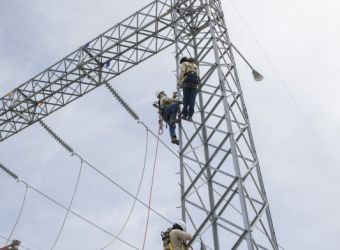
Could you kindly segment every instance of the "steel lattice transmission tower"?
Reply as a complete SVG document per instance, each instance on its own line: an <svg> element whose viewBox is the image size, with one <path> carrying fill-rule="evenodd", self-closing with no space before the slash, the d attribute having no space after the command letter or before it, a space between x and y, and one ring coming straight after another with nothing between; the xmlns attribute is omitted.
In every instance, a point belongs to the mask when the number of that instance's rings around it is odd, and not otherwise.
<svg viewBox="0 0 340 250"><path fill-rule="evenodd" d="M180 143L181 201L182 217L188 224L188 230L194 233L194 237L202 242L201 249L279 249L275 234L247 113L233 55L220 0L156 0L76 50L44 71L1 98L0 103L0 142L13 135L103 84L107 84L114 78L170 46L175 45L178 70L178 59L182 56L196 57L200 62L202 81L196 105L196 112L193 123L184 122L180 123ZM140 119L133 111L133 118Z"/></svg>
<svg viewBox="0 0 340 250"><path fill-rule="evenodd" d="M189 55L197 59L200 63L202 83L196 103L197 110L193 124L182 122L181 126L180 141L181 190L182 198L182 217L196 229L195 237L201 236L203 242L213 245L213 249L278 249L276 238L254 144L251 130L233 55L231 42L229 38L220 0L198 0L196 1L177 1L180 6L174 14L174 21L179 14L184 17L176 22L175 30L177 59L184 55Z"/></svg>

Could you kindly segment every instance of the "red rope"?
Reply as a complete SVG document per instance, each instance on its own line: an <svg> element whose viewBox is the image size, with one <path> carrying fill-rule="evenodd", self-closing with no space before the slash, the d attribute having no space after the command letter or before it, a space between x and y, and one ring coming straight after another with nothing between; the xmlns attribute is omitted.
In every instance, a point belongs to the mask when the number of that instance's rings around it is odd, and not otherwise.
<svg viewBox="0 0 340 250"><path fill-rule="evenodd" d="M147 219L145 231L144 237L142 250L144 250L145 245L146 241L147 234L149 222L150 214L150 209L151 205L152 195L154 180L156 166L158 150L159 142L159 137L161 132L161 128L159 128L158 132L156 148L154 163L153 168L153 172L152 176L151 185L149 196L148 209Z"/></svg>

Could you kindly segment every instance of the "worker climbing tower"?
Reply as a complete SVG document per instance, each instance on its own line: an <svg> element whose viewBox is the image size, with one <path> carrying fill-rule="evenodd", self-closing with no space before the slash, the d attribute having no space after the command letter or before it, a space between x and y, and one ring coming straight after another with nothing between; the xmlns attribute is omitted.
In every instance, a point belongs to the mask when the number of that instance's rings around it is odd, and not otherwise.
<svg viewBox="0 0 340 250"><path fill-rule="evenodd" d="M174 11L176 46L177 63L182 56L189 56L199 60L201 72L201 84L196 102L197 111L194 117L194 122L190 123L182 121L180 133L181 200L182 214L183 219L195 229L195 237L201 237L203 244L212 246L214 250L225 249L278 249L270 212L248 118L233 54L233 46L229 38L220 0L198 0L194 1L177 1L178 6ZM178 15L183 18L177 19Z"/></svg>
<svg viewBox="0 0 340 250"><path fill-rule="evenodd" d="M188 230L193 233L195 250L200 243L201 249L225 250L230 249L279 249L275 233L255 148L250 125L233 54L234 47L229 38L226 24L220 0L155 0L143 8L79 48L44 71L1 98L0 103L0 142L17 133L98 87L106 85L136 120L141 119L115 91L110 84L115 78L154 55L174 45L176 52L176 66L178 71L180 57L185 56L196 58L199 62L201 73L201 83L196 101L196 112L193 118L193 122L181 121L179 135L180 182L182 219L187 222Z"/></svg>

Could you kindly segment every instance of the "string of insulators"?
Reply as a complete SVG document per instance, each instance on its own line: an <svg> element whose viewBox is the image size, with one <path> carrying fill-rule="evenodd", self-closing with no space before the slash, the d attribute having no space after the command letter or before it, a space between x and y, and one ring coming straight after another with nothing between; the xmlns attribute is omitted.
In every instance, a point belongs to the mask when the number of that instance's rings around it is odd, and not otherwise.
<svg viewBox="0 0 340 250"><path fill-rule="evenodd" d="M19 177L14 173L6 167L1 163L0 164L0 169L13 178L18 181L19 179Z"/></svg>
<svg viewBox="0 0 340 250"><path fill-rule="evenodd" d="M39 122L42 127L59 143L69 152L73 155L74 154L74 150L64 141L46 124L42 121L40 120Z"/></svg>
<svg viewBox="0 0 340 250"><path fill-rule="evenodd" d="M140 120L139 116L137 114L124 100L117 92L109 83L107 83L105 84L108 89L111 93L118 101L127 111L136 121Z"/></svg>

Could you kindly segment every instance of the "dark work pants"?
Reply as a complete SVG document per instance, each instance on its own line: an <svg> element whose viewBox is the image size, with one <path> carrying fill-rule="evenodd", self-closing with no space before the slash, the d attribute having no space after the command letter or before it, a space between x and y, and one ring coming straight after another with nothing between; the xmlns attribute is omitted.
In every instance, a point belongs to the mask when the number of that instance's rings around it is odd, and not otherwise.
<svg viewBox="0 0 340 250"><path fill-rule="evenodd" d="M174 103L169 105L167 105L165 110L166 112L166 118L165 122L169 125L169 130L171 138L176 137L176 135L175 131L176 127L175 123L169 123L173 120L176 119L176 116L179 110L179 105L178 103Z"/></svg>
<svg viewBox="0 0 340 250"><path fill-rule="evenodd" d="M192 117L194 113L195 102L197 91L196 87L190 87L184 86L183 89L183 104L182 115L188 117Z"/></svg>

